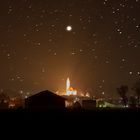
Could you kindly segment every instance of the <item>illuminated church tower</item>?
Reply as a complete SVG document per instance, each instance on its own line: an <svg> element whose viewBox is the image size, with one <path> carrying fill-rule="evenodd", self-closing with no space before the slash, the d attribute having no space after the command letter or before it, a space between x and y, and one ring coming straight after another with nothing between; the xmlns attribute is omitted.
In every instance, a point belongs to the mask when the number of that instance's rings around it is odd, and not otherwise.
<svg viewBox="0 0 140 140"><path fill-rule="evenodd" d="M77 95L77 91L73 89L70 85L70 80L71 79L67 78L66 83L66 95L69 95L67 96L72 95Z"/></svg>
<svg viewBox="0 0 140 140"><path fill-rule="evenodd" d="M66 93L70 88L70 80L71 79L67 78L66 83Z"/></svg>

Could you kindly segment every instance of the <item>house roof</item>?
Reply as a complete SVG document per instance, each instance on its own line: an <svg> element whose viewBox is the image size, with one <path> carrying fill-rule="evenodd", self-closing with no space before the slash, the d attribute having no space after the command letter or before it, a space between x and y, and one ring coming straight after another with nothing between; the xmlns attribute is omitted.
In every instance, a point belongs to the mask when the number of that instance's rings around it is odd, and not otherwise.
<svg viewBox="0 0 140 140"><path fill-rule="evenodd" d="M45 91L42 91L27 98L27 100L34 98L40 97L43 96L41 97L45 97L48 98L46 97L51 98L53 97L54 98L58 98L62 100L66 100L67 99L54 93L48 90L43 90Z"/></svg>

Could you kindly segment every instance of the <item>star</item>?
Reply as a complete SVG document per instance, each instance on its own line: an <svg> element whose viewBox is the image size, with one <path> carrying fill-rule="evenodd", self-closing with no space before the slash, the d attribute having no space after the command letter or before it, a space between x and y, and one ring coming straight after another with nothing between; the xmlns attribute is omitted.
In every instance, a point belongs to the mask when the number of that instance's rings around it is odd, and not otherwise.
<svg viewBox="0 0 140 140"><path fill-rule="evenodd" d="M72 76L71 80L74 81L77 92L85 93L89 90L92 96L98 96L103 92L104 96L116 98L116 93L112 92L120 85L129 83L131 88L135 82L140 79L140 67L139 63L140 55L139 56L140 48L140 21L139 14L140 10L139 8L140 0L134 0L131 2L128 0L109 1L111 0L71 0L66 2L65 0L57 1L59 0L50 0L44 1L42 0L34 2L30 0L22 0L18 2L12 2L8 0L1 3L0 8L1 17L0 28L1 33L0 38L0 54L1 70L0 89L9 89L14 90L17 94L21 89L26 96L25 91L29 91L34 94L43 89L57 90L58 89L64 91L65 80L67 76ZM102 88L98 88L100 84ZM10 95L12 93L6 93Z"/></svg>

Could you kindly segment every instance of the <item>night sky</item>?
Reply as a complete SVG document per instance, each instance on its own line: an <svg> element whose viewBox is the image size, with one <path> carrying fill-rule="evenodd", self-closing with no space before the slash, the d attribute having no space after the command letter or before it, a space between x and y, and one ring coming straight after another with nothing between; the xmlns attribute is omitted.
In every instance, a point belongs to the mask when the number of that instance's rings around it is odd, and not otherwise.
<svg viewBox="0 0 140 140"><path fill-rule="evenodd" d="M54 91L59 90L65 90L65 82L67 77L70 78L73 87L80 91L89 92L93 95L99 95L103 93L108 97L114 97L116 94L116 88L123 84L127 84L130 88L134 83L140 79L140 16L140 0L1 0L0 9L0 90L6 89L13 90L18 92L22 91L29 92L37 92L46 89ZM66 30L67 26L71 26L72 30Z"/></svg>

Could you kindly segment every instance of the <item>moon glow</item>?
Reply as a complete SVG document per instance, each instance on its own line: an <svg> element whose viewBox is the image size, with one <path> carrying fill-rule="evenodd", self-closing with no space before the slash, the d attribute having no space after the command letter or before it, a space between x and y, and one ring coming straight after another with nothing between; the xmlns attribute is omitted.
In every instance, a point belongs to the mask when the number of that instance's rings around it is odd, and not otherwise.
<svg viewBox="0 0 140 140"><path fill-rule="evenodd" d="M71 27L70 25L66 27L66 30L70 32L71 30L72 32L72 25Z"/></svg>

